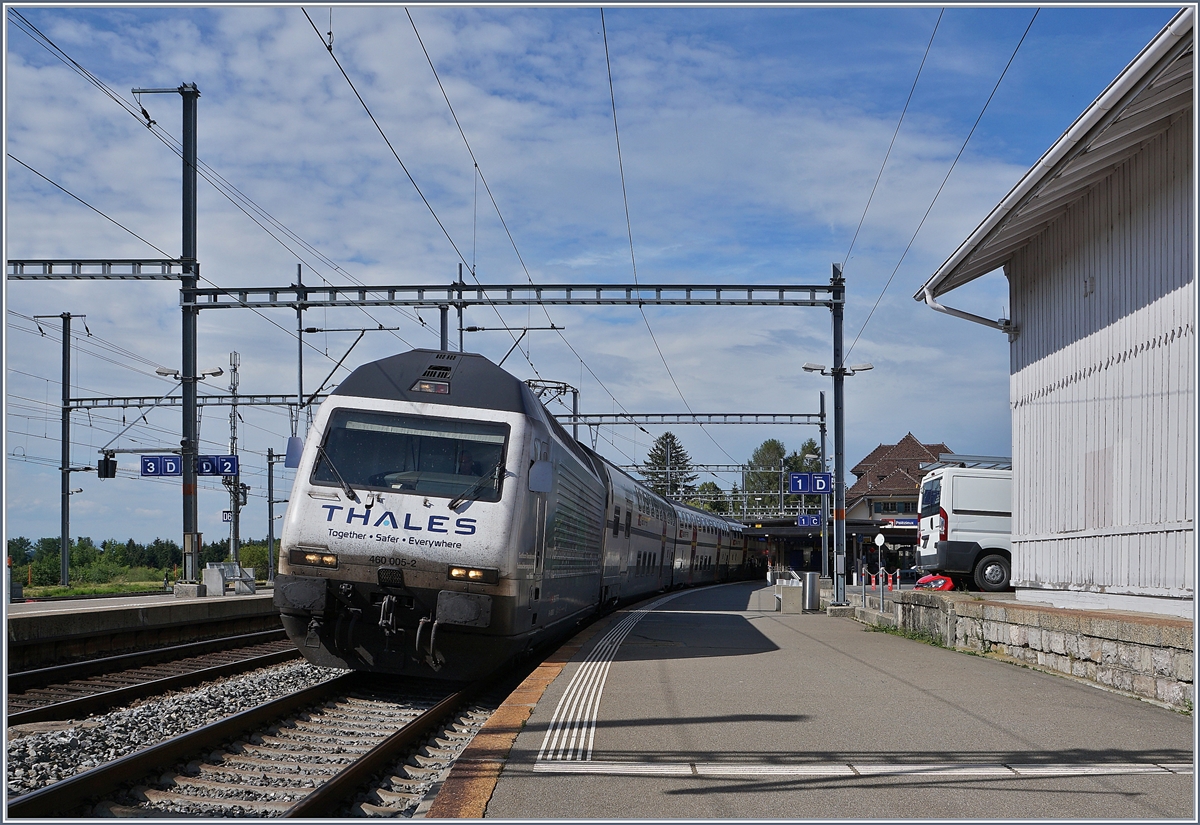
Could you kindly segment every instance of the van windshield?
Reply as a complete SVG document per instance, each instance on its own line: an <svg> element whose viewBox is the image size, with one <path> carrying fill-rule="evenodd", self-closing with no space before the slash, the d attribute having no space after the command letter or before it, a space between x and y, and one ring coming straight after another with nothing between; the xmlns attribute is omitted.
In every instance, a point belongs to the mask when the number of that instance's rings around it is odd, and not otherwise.
<svg viewBox="0 0 1200 825"><path fill-rule="evenodd" d="M923 484L921 490L920 513L920 518L926 518L932 516L937 515L940 507L941 487L941 478L936 478L928 481Z"/></svg>
<svg viewBox="0 0 1200 825"><path fill-rule="evenodd" d="M380 489L403 493L452 498L470 490L470 498L494 502L500 498L508 424L425 417L341 409L332 414L312 476L313 484L342 487L338 475L352 488Z"/></svg>

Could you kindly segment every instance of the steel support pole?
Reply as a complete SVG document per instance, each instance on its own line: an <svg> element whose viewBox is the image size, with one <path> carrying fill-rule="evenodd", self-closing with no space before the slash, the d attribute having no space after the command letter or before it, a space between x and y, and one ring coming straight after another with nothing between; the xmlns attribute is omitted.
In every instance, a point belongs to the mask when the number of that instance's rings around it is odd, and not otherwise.
<svg viewBox="0 0 1200 825"><path fill-rule="evenodd" d="M830 573L828 551L829 544L828 537L828 522L829 512L828 503L829 495L822 495L820 499L821 505L821 578L829 578ZM825 392L820 392L820 448L819 448L821 472L826 472L826 434L825 411Z"/></svg>
<svg viewBox="0 0 1200 825"><path fill-rule="evenodd" d="M275 575L274 506L273 470L275 462L275 455L272 448L268 448L267 455L268 470L267 489L268 531L268 563L267 580L268 584L273 584Z"/></svg>
<svg viewBox="0 0 1200 825"><path fill-rule="evenodd" d="M62 374L61 378L62 400L61 425L61 469L60 584L65 587L69 585L70 516L70 358L71 314L62 312Z"/></svg>
<svg viewBox="0 0 1200 825"><path fill-rule="evenodd" d="M841 265L834 263L831 277L833 326L833 366L832 370L834 414L834 471L833 486L835 498L832 517L834 533L834 605L845 605L846 560L845 487L843 479L844 469L844 385L845 371L843 361L843 305L845 286Z"/></svg>
<svg viewBox="0 0 1200 825"><path fill-rule="evenodd" d="M464 337L463 316L462 291L463 279L462 274L463 264L460 262L458 266L458 295L459 301L456 305L457 311L458 329L459 341L458 339L460 353L464 351Z"/></svg>
<svg viewBox="0 0 1200 825"><path fill-rule="evenodd" d="M184 549L184 577L186 581L198 582L198 564L200 547L196 467L198 446L197 405L197 326L198 310L192 300L183 306L182 331L182 356L183 436L181 447ZM184 273L182 288L185 292L198 288L197 237L197 103L199 92L194 83L179 86L183 106L182 203L182 258Z"/></svg>
<svg viewBox="0 0 1200 825"><path fill-rule="evenodd" d="M578 442L579 434L578 425L579 407L579 390L576 388L572 388L573 396L573 404L572 408L573 418L573 425L572 430L573 438Z"/></svg>
<svg viewBox="0 0 1200 825"><path fill-rule="evenodd" d="M449 306L444 304L439 306L440 316L440 351L449 351L449 331L448 326L449 320L448 318Z"/></svg>
<svg viewBox="0 0 1200 825"><path fill-rule="evenodd" d="M297 302L296 306L297 320L297 338L298 344L297 399L296 420L292 435L297 437L301 413L304 405L303 386L303 318L304 298L308 297L302 289L302 264L297 263Z"/></svg>

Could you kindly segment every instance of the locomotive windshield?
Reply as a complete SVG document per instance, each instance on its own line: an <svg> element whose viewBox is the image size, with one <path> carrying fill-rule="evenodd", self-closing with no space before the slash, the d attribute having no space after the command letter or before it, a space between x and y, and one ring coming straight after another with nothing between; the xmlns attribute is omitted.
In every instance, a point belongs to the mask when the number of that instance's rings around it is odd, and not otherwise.
<svg viewBox="0 0 1200 825"><path fill-rule="evenodd" d="M313 484L343 487L342 478L352 488L379 489L414 494L453 498L470 491L465 497L486 501L497 501L500 497L506 443L509 429L507 424L338 409L331 416L323 446L312 475Z"/></svg>

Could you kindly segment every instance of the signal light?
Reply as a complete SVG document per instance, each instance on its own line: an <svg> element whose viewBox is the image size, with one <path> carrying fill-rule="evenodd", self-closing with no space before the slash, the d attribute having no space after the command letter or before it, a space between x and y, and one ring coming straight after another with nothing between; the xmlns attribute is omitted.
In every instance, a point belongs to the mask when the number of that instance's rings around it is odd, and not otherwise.
<svg viewBox="0 0 1200 825"><path fill-rule="evenodd" d="M109 478L116 478L117 462L115 457L105 456L98 460L97 469L97 477L102 479Z"/></svg>

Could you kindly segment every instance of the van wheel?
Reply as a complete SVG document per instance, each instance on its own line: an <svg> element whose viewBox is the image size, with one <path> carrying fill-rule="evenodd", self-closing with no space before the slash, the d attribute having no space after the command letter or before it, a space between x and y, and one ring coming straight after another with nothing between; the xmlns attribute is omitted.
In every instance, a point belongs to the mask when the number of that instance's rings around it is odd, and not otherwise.
<svg viewBox="0 0 1200 825"><path fill-rule="evenodd" d="M1009 587L1010 573L1009 561L1001 555L993 554L984 557L977 563L974 574L974 580L979 589L988 592L996 592L1005 590Z"/></svg>

